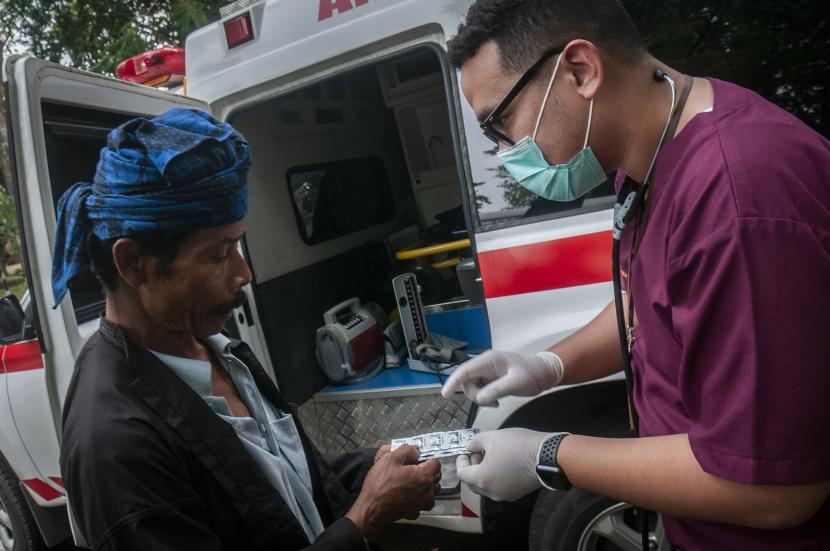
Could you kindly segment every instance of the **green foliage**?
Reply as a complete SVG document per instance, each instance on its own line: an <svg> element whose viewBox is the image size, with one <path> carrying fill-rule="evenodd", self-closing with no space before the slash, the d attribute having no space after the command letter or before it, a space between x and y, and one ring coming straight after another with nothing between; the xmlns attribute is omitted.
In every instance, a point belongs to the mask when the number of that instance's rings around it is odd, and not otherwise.
<svg viewBox="0 0 830 551"><path fill-rule="evenodd" d="M18 233L17 217L14 203L11 196L4 188L0 187L0 254L2 254L8 243L15 253L20 253L20 247L17 239Z"/></svg>
<svg viewBox="0 0 830 551"><path fill-rule="evenodd" d="M10 195L4 188L0 186L0 275L1 285L7 292L11 292L21 298L26 289L26 283L22 273L14 273L7 277L7 255L9 250L19 257L20 253L20 248L18 240L18 234L17 218L14 203ZM0 292L0 297L4 293Z"/></svg>
<svg viewBox="0 0 830 551"><path fill-rule="evenodd" d="M681 71L698 76L710 76L736 83L755 91L788 110L825 136L830 136L830 55L830 3L825 0L676 0L623 0L651 52L658 58Z"/></svg>
<svg viewBox="0 0 830 551"><path fill-rule="evenodd" d="M22 300L24 294L28 287L25 281L19 284L14 285L9 288L9 292L14 295L20 300Z"/></svg>
<svg viewBox="0 0 830 551"><path fill-rule="evenodd" d="M82 69L104 74L113 74L117 64L127 58L150 49L167 45L184 46L187 34L219 18L219 8L229 0L2 0L0 11L0 40L6 53L23 53ZM7 191L0 186L0 254L4 255L0 262L0 271L6 272L5 257L6 245L19 257L19 247L17 221L13 202ZM18 284L19 275L4 280L18 296L25 290L25 282Z"/></svg>
<svg viewBox="0 0 830 551"><path fill-rule="evenodd" d="M229 2L222 0L3 0L3 8L0 12L0 34L11 46L10 51L24 51L34 56L83 69L111 75L117 64L124 59L150 49L166 45L183 46L187 34L219 17L219 7Z"/></svg>

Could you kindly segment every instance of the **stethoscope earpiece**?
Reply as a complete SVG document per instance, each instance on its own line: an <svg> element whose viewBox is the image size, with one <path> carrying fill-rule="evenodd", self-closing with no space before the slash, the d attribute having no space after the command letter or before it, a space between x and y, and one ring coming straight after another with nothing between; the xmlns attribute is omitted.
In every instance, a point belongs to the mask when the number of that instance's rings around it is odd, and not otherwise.
<svg viewBox="0 0 830 551"><path fill-rule="evenodd" d="M662 70L658 69L657 68L653 74L653 77L655 81L660 82L666 79L666 75Z"/></svg>

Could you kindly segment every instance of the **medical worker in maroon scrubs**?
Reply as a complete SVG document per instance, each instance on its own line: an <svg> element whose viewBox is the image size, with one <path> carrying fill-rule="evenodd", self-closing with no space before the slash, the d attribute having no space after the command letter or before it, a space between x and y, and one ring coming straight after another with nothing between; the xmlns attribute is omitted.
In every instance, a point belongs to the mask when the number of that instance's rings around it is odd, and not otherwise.
<svg viewBox="0 0 830 551"><path fill-rule="evenodd" d="M459 477L476 492L499 501L514 500L542 487L567 490L571 485L661 513L670 542L682 550L830 549L830 435L826 427L830 414L830 143L798 119L746 89L720 80L687 77L648 54L619 0L477 0L449 47L450 62L461 69L462 90L487 135L498 144L501 161L519 183L547 199L566 201L585 195L605 181L607 172L620 171L616 186L649 187L638 213L621 234L622 303L632 375L632 417L639 420L639 438L612 439L569 434L549 434L514 428L482 433L469 446L472 455L459 458ZM445 396L460 390L477 403L492 407L505 395L531 396L558 385L581 383L618 373L624 365L615 306L611 304L583 329L535 356L491 351L461 366L444 387Z"/></svg>

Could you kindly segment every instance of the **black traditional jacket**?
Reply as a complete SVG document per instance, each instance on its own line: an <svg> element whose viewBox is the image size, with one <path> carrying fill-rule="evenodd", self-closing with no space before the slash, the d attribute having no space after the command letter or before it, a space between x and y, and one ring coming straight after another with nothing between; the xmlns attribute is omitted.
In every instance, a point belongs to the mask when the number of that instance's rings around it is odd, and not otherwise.
<svg viewBox="0 0 830 551"><path fill-rule="evenodd" d="M234 340L231 352L248 366L264 399L294 416L310 468L315 503L327 528L312 545L298 521L242 445L232 427L213 412L206 403L155 356L131 341L119 327L103 319L99 331L88 341L78 359L65 404L60 465L69 500L82 533L93 549L120 551L255 550L363 551L366 545L356 525L343 516L356 497L373 459L370 450L325 459L313 446L297 418L295 409L287 403L246 344Z"/></svg>

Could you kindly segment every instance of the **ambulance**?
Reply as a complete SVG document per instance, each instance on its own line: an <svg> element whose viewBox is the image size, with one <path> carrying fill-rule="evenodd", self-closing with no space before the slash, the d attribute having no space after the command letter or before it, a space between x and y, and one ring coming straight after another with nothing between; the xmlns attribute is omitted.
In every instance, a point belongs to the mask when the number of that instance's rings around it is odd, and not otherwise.
<svg viewBox="0 0 830 551"><path fill-rule="evenodd" d="M528 194L504 171L460 91L459 76L446 60L446 47L472 0L243 0L222 9L220 20L193 32L186 40L184 95L22 56L8 58L3 68L14 179L29 293L21 303L11 296L0 300L0 359L0 541L4 550L37 550L58 545L72 536L58 460L64 399L80 349L97 328L104 297L93 275L80 276L59 308L53 308L50 277L56 203L65 189L78 181L92 181L99 151L111 129L135 116L154 116L176 106L205 110L235 126L251 143L250 210L242 249L254 276L229 331L248 342L289 401L298 405L301 420L320 450L330 453L387 442L392 438L471 427L486 430L514 427L623 437L627 435L626 392L621 376L552 390L534 398L504 398L497 408L476 408L461 394L445 401L439 393L446 374L413 371L406 365L381 369L370 377L338 379L322 369L316 336L321 327L340 323L342 316L323 317L345 303L370 308L381 327L401 314L391 280L399 274L415 273L428 329L467 343L470 350L541 351L584 325L612 300L610 235L614 197L611 182L573 203L555 203ZM510 505L481 498L454 479L453 465L446 463L444 488L434 508L414 522L457 532L480 533L496 529L514 515L530 515L529 549L640 549L639 520L631 507L578 489L562 492L541 491ZM665 544L659 524L652 535L655 550ZM164 64L168 57L146 57Z"/></svg>

